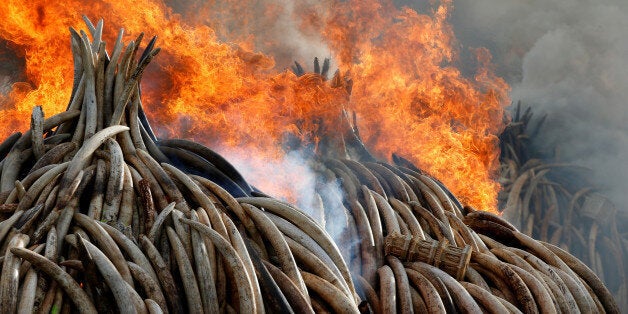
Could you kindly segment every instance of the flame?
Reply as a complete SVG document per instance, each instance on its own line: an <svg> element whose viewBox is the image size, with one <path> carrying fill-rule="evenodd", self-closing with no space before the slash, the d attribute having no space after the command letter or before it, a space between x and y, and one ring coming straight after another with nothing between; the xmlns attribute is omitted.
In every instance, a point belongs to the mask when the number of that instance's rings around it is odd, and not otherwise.
<svg viewBox="0 0 628 314"><path fill-rule="evenodd" d="M503 105L507 103L507 85L490 70L490 55L483 49L477 49L478 67L474 78L465 78L455 66L457 55L455 38L447 17L452 8L451 0L442 1L425 14L406 8L396 8L391 2L370 0L326 1L315 4L277 3L270 1L192 2L181 8L154 0L125 2L105 0L53 2L8 0L0 3L0 36L15 55L25 60L22 71L27 79L17 79L4 95L0 94L0 138L27 127L32 106L42 105L47 116L65 110L71 93L73 68L67 28L85 29L79 17L84 14L94 20L104 17L107 48L111 51L117 30L124 27L126 42L144 31L148 36L157 35L162 52L146 73L142 84L144 105L158 136L191 138L226 152L237 151L242 160L255 160L260 164L272 164L284 157L287 138L296 138L301 145L317 146L323 137L333 133L342 109L357 113L360 133L369 147L382 159L396 153L414 162L438 178L466 203L487 210L496 210L498 184L493 180L498 152L496 135L502 126ZM285 69L291 54L308 50L299 43L321 39L342 73L353 81L352 90L330 84L317 75L309 74L298 77ZM298 30L299 37L292 41L290 36L276 37L283 30L274 23L280 19ZM266 176L268 182L252 182L265 191L278 184Z"/></svg>
<svg viewBox="0 0 628 314"><path fill-rule="evenodd" d="M384 157L397 153L410 159L439 179L465 202L483 209L495 209L498 185L493 178L498 161L497 134L502 128L503 103L508 100L506 83L493 75L490 69L490 55L486 49L476 50L479 66L474 80L465 79L457 68L452 65L456 58L455 39L447 18L452 7L451 0L442 1L430 17L407 8L398 10L391 4L371 1L351 0L345 10L337 10L325 32L341 59L343 66L351 72L354 83L350 107L359 114L358 121L368 146Z"/></svg>

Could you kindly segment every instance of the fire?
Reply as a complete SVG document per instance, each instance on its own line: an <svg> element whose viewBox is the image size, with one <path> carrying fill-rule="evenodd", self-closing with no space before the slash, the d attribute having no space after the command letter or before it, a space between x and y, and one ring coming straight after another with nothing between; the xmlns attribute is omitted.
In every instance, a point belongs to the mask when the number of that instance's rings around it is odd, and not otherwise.
<svg viewBox="0 0 628 314"><path fill-rule="evenodd" d="M350 107L357 112L360 129L369 131L364 133L367 145L384 157L396 153L407 157L441 180L467 203L483 209L495 209L498 184L492 179L497 165L496 134L500 131L503 112L502 105L507 99L508 84L493 75L489 68L490 54L482 49L476 51L480 67L473 81L463 78L459 70L452 65L456 55L453 32L446 20L452 7L451 0L443 1L435 10L432 16L422 15L410 9L397 10L390 4L368 1L356 11L360 0L351 0L345 10L337 10L325 32L335 50L339 51L343 66L351 73L354 81Z"/></svg>
<svg viewBox="0 0 628 314"><path fill-rule="evenodd" d="M24 59L25 82L15 82L5 95L0 95L0 138L27 128L31 107L41 104L47 116L65 110L71 92L73 67L69 49L68 28L85 29L80 23L80 15L85 14L93 20L104 17L107 48L111 52L117 29L125 27L125 38L136 38L142 30L149 36L156 35L162 51L145 75L142 86L144 106L159 136L192 138L224 152L237 151L243 160L254 160L259 164L272 164L285 156L286 138L297 139L301 144L316 147L323 136L333 136L342 109L356 112L361 136L378 157L387 158L396 153L412 161L441 180L466 203L487 210L495 210L498 184L492 179L496 168L497 140L508 86L490 72L490 58L485 50L478 50L478 71L473 79L465 78L455 66L457 53L453 32L446 19L452 7L451 0L442 1L427 15L407 8L397 9L391 2L370 0L328 1L311 6L293 4L289 13L282 5L244 1L198 4L182 9L154 0L135 1L131 4L118 1L85 1L70 0L63 3L36 1L5 1L0 4L0 37L17 56ZM286 39L254 33L279 18L288 19L304 35L323 39L341 73L352 80L352 88L333 86L318 75L310 74L299 77L284 69L288 56L282 56L277 41ZM267 182L252 182L264 191L277 184L273 178ZM255 51L268 50L274 57ZM236 8L238 15L226 14Z"/></svg>

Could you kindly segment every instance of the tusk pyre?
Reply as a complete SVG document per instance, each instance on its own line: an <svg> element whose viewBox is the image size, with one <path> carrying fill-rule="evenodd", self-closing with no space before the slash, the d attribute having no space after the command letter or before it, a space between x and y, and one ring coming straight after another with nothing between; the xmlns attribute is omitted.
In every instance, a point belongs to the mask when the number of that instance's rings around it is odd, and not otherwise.
<svg viewBox="0 0 628 314"><path fill-rule="evenodd" d="M87 21L92 40L83 32L71 31L75 68L74 87L67 111L44 119L42 108L34 107L29 130L9 137L1 144L0 209L0 240L3 254L0 287L1 310L105 312L282 312L414 312L473 311L572 312L619 311L609 291L590 269L562 249L526 236L499 216L463 206L444 185L399 156L393 165L375 160L366 152L358 134L345 114L346 131L341 142L346 152L360 152L319 157L312 160L328 180L337 180L343 192L340 206L329 207L330 200L321 198L319 209L327 222L339 224L344 236L335 242L322 225L296 207L266 195L249 185L228 161L201 144L179 139L162 140L155 138L142 107L139 82L146 67L159 51L153 38L139 55L142 36L124 45L120 35L110 57L102 40L102 20L95 26Z"/></svg>

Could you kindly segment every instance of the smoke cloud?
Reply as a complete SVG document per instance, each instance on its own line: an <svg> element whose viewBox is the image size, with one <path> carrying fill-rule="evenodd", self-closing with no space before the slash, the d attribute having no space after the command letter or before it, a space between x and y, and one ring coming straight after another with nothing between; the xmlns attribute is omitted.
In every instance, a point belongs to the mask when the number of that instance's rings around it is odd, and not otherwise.
<svg viewBox="0 0 628 314"><path fill-rule="evenodd" d="M508 80L512 87L511 99L532 107L535 115L547 114L548 119L532 144L549 156L555 155L558 160L574 163L591 169L591 181L621 207L628 202L628 162L628 70L628 2L621 0L557 0L533 1L499 0L456 1L452 20L455 32L463 47L488 47L494 55L494 61L499 67L496 72Z"/></svg>
<svg viewBox="0 0 628 314"><path fill-rule="evenodd" d="M228 147L218 147L219 153L232 163L245 178L257 188L266 193L295 205L325 228L336 243L344 243L346 236L346 210L343 204L344 195L337 180L328 181L316 172L309 157L301 151L290 151L280 158L276 159L270 159L262 158L263 154L250 151L245 152L241 150ZM333 217L336 219L326 220L326 217Z"/></svg>
<svg viewBox="0 0 628 314"><path fill-rule="evenodd" d="M218 38L226 42L237 42L249 49L262 52L274 58L278 69L289 68L296 61L309 66L315 57L321 59L330 57L330 50L322 38L316 24L318 20L312 21L308 20L309 12L319 12L321 8L329 9L324 3L318 0L273 0L243 1L221 0L217 1L191 0L178 1L168 0L167 5L176 13L181 14L185 21L208 25L215 31Z"/></svg>

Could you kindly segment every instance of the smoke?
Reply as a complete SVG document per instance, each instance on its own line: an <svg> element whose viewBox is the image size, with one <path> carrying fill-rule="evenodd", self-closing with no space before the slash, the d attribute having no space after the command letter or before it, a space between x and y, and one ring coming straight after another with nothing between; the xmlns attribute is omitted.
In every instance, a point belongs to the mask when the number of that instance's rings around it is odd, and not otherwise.
<svg viewBox="0 0 628 314"><path fill-rule="evenodd" d="M295 205L301 210L320 224L325 227L327 231L336 242L340 244L346 230L346 219L338 219L326 220L325 217L341 217L346 211L343 204L344 195L336 180L329 181L315 171L317 165L312 163L312 159L301 151L296 150L290 151L279 158L267 158L262 152L258 153L229 147L220 147L216 149L241 173L246 180L264 193Z"/></svg>
<svg viewBox="0 0 628 314"><path fill-rule="evenodd" d="M186 21L210 26L215 31L218 38L225 42L238 43L245 48L256 51L260 51L274 58L277 70L289 68L296 61L308 66L316 56L320 59L331 57L331 52L321 36L320 29L321 8L328 10L323 1L313 0L264 0L254 1L220 0L216 1L194 0L176 1L168 0L167 5L176 13L181 14Z"/></svg>
<svg viewBox="0 0 628 314"><path fill-rule="evenodd" d="M464 48L483 46L490 49L498 66L497 73L507 79L512 87L511 99L532 107L535 115L547 114L547 120L532 144L539 150L562 161L574 163L591 169L591 182L608 195L618 205L628 203L628 186L625 181L628 176L628 102L628 2L621 0L557 0L533 1L499 0L456 1L452 20L455 32Z"/></svg>
<svg viewBox="0 0 628 314"><path fill-rule="evenodd" d="M24 64L23 58L19 57L13 50L9 48L8 43L4 40L0 39L0 101L3 97L7 97L12 88L12 83L22 81L24 80L23 70Z"/></svg>

